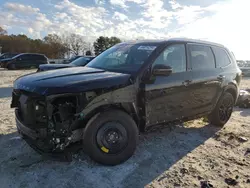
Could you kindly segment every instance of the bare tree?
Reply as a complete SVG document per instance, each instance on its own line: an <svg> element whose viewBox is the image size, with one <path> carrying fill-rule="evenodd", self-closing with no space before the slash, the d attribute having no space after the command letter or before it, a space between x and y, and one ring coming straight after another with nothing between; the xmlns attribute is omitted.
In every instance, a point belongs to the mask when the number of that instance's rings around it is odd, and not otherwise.
<svg viewBox="0 0 250 188"><path fill-rule="evenodd" d="M80 35L74 34L70 34L65 37L64 38L64 43L65 45L72 54L77 55L84 54L84 53L87 49L87 44L84 40L84 37Z"/></svg>
<svg viewBox="0 0 250 188"><path fill-rule="evenodd" d="M7 31L0 26L0 35L7 35Z"/></svg>
<svg viewBox="0 0 250 188"><path fill-rule="evenodd" d="M54 58L63 58L68 49L65 46L63 42L61 37L55 34L50 34L45 37L44 38L44 42L50 46L50 50L49 51Z"/></svg>

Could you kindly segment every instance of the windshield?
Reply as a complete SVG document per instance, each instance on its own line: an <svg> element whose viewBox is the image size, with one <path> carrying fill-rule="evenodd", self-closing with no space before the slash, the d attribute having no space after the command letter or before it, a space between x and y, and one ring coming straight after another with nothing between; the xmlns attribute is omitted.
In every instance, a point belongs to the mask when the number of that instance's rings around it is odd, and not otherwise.
<svg viewBox="0 0 250 188"><path fill-rule="evenodd" d="M142 65L149 56L157 46L157 44L131 44L123 43L114 46L105 51L98 56L86 65L87 67L98 68L111 71L117 72L132 73L137 72Z"/></svg>
<svg viewBox="0 0 250 188"><path fill-rule="evenodd" d="M87 64L90 60L90 58L82 57L80 57L70 63L71 64L72 64L76 66L83 66Z"/></svg>
<svg viewBox="0 0 250 188"><path fill-rule="evenodd" d="M17 55L18 54L2 54L1 56L0 54L0 59L4 59L11 58Z"/></svg>

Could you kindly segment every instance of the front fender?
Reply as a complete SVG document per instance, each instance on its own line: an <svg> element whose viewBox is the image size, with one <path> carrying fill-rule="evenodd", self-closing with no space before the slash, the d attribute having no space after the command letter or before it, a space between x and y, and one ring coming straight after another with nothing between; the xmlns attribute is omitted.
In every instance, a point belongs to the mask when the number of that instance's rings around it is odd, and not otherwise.
<svg viewBox="0 0 250 188"><path fill-rule="evenodd" d="M117 89L97 96L88 103L82 111L83 116L87 116L97 109L103 106L119 104L124 104L128 103L129 104L133 104L137 102L136 99L136 90L134 86L135 85L129 85L129 86Z"/></svg>

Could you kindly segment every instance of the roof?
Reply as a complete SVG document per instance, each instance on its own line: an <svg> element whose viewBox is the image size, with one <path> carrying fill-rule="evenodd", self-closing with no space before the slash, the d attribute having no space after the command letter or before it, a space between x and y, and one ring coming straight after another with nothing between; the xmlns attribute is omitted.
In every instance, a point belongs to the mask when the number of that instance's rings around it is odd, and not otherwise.
<svg viewBox="0 0 250 188"><path fill-rule="evenodd" d="M20 53L17 55L43 55L45 54L35 53Z"/></svg>
<svg viewBox="0 0 250 188"><path fill-rule="evenodd" d="M196 39L184 38L170 38L168 39L164 39L148 40L135 40L124 42L127 43L133 43L137 44L150 43L156 43L173 42L186 42L195 43L211 45L222 47L224 47L223 45L216 43L203 40Z"/></svg>

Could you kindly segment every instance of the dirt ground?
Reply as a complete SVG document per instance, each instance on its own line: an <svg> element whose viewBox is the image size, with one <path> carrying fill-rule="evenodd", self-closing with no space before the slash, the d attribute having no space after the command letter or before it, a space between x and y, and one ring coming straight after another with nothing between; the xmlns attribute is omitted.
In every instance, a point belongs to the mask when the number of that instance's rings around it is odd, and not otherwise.
<svg viewBox="0 0 250 188"><path fill-rule="evenodd" d="M172 126L161 131L154 132L141 135L139 145L134 156L124 163L120 165L112 167L108 167L100 165L94 162L82 152L76 153L72 162L61 162L53 160L45 159L31 149L18 135L16 131L13 111L10 107L12 84L15 79L21 75L27 74L33 71L6 71L0 69L0 188L6 188L19 187L24 188L49 187L72 188L70 187L93 188L107 188L112 187L116 188L129 187L133 188L146 187L152 188L165 187L201 187L205 188L212 187L220 188L229 187L250 187L250 109L245 109L235 108L234 112L230 120L223 129L205 123L200 119L177 126ZM250 79L243 79L241 86L243 88L250 88Z"/></svg>

